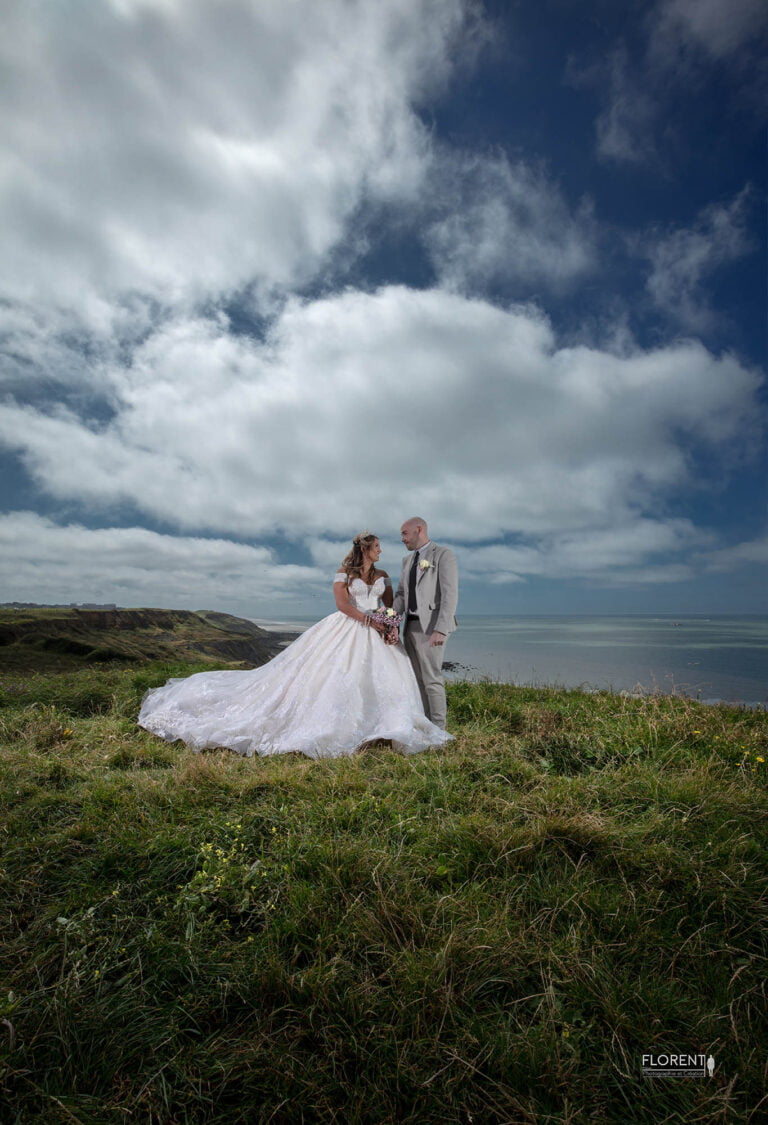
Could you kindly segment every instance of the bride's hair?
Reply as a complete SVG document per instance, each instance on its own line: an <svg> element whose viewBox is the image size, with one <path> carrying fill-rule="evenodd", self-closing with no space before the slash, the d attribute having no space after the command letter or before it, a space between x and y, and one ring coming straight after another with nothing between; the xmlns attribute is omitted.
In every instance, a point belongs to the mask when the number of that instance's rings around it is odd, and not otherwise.
<svg viewBox="0 0 768 1125"><path fill-rule="evenodd" d="M368 548L378 539L378 535L366 530L357 534L352 541L352 548L343 561L339 569L347 574L347 586L354 577L363 577L363 568L365 560L363 551Z"/></svg>

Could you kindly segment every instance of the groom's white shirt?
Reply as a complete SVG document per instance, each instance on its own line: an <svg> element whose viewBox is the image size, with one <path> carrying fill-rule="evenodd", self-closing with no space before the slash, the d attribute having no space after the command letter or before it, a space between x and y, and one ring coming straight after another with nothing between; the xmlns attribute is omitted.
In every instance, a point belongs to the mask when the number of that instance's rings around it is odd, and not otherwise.
<svg viewBox="0 0 768 1125"><path fill-rule="evenodd" d="M416 597L417 615L423 631L427 634L438 632L448 635L457 629L455 615L458 599L458 570L454 553L448 548L439 546L430 540L419 548L419 560L416 583ZM400 581L394 599L394 610L406 616L408 610L407 601L410 569L413 559L413 551L402 560ZM430 565L423 566L424 561Z"/></svg>

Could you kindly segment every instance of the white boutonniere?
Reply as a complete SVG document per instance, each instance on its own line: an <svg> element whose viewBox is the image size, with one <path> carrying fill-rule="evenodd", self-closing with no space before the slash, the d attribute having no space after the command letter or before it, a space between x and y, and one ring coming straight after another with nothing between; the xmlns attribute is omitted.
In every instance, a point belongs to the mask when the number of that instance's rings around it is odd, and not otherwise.
<svg viewBox="0 0 768 1125"><path fill-rule="evenodd" d="M420 569L425 571L433 567L433 565L431 561L427 559L422 559L419 563Z"/></svg>

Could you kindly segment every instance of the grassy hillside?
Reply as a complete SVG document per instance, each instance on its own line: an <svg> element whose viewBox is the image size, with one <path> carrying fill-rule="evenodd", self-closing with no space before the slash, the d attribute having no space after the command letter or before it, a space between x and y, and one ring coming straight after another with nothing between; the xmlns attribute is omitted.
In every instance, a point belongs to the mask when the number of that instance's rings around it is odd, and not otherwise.
<svg viewBox="0 0 768 1125"><path fill-rule="evenodd" d="M258 666L276 654L285 638L269 633L250 622L230 615L208 611L197 612L151 609L78 609L38 607L31 609L0 608L0 671L55 671L74 670L93 663L135 662L148 660L241 662L249 666Z"/></svg>
<svg viewBox="0 0 768 1125"><path fill-rule="evenodd" d="M768 715L674 699L465 684L450 686L451 747L406 759L380 746L347 759L313 762L297 756L247 761L227 752L194 754L180 744L167 745L134 727L140 695L182 667L152 665L141 668L95 667L67 675L6 678L0 702L0 1121L20 1123L245 1123L268 1122L402 1123L759 1122L766 1108L766 891ZM717 1062L713 1079L643 1079L641 1055L647 1051L711 1052Z"/></svg>

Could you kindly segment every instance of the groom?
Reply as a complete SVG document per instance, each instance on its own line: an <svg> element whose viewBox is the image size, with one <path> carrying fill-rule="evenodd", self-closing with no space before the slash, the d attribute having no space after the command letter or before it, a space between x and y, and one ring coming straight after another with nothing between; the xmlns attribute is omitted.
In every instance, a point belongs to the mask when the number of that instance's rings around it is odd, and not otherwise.
<svg viewBox="0 0 768 1125"><path fill-rule="evenodd" d="M412 553L403 560L400 581L395 595L393 608L404 618L404 643L418 683L426 715L436 726L446 729L446 698L442 669L444 648L448 635L456 629L455 613L458 596L458 577L456 560L453 552L430 541L426 521L419 517L411 517L401 527L401 538L406 548Z"/></svg>

